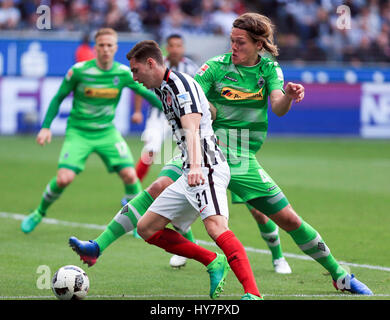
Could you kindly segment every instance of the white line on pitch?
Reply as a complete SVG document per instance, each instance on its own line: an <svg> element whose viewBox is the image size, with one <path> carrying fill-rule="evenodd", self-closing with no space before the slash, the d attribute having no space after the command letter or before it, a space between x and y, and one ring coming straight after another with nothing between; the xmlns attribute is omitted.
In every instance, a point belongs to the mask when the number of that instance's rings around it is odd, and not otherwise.
<svg viewBox="0 0 390 320"><path fill-rule="evenodd" d="M149 299L153 298L174 299L181 299L185 298L190 299L196 299L203 298L208 299L210 295L129 295L124 294L120 295L89 295L88 298L91 299L97 298L102 299L117 299L121 298L134 299ZM371 298L380 297L390 297L390 294L375 294L371 296L354 295L348 294L348 295L339 293L341 294L311 294L313 295L305 294L262 294L262 296L267 297L278 297L285 298L289 297L294 298L294 297L301 298L325 298L336 297L344 299L363 298L367 297ZM35 295L33 296L0 296L0 300L4 300L7 299L11 300L22 299L55 299L54 295L47 296L43 296ZM243 295L237 294L225 294L220 298L229 297L240 297Z"/></svg>
<svg viewBox="0 0 390 320"><path fill-rule="evenodd" d="M72 222L64 221L56 219L49 218L45 218L41 220L43 223L50 224L73 227L83 228L90 229L103 230L107 227L104 225L90 224L84 223ZM390 272L390 267L377 266L373 265L364 264L348 263L350 262L339 261L340 264L349 265L347 266L383 271ZM15 213L0 212L0 218L10 218L16 220L23 220L27 215ZM283 252L285 257L297 259L302 260L312 260L312 258L308 256L304 255L300 255L291 253L287 253ZM245 247L246 252L251 252L265 254L271 254L270 251L251 247ZM216 246L215 242L211 242L202 240L197 240L199 244L210 246Z"/></svg>

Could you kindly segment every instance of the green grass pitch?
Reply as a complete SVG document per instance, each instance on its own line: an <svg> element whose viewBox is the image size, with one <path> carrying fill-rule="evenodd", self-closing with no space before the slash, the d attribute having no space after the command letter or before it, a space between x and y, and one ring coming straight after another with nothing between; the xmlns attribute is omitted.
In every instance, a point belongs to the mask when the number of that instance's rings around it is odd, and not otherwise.
<svg viewBox="0 0 390 320"><path fill-rule="evenodd" d="M56 136L50 145L41 147L35 143L35 136L1 136L0 141L0 299L55 299L38 267L43 266L52 274L61 266L71 264L81 266L88 274L91 285L87 299L185 299L208 300L209 278L204 266L195 261L190 261L181 270L172 270L169 265L170 254L126 234L104 252L95 266L87 268L67 245L68 238L73 235L85 240L96 238L100 231L99 227L106 225L120 208L120 200L124 191L120 180L114 173L109 175L99 157L93 154L88 160L86 168L48 211L47 220L28 236L20 231L20 214L27 214L35 208L48 181L56 174L58 157L63 139ZM390 234L390 142L383 140L291 138L269 137L258 156L261 164L280 186L297 212L321 234L334 256L350 268L354 274L374 291L374 297L360 297L340 293L333 288L330 277L320 265L305 257L285 231L280 231L282 246L293 272L289 275L274 274L270 256L251 215L243 205L230 205L230 227L246 247L259 288L266 300L309 299L351 299L388 300L390 296L390 258L389 254ZM221 299L239 299L244 292L231 271ZM194 235L209 249L218 250L207 235L200 220L193 225ZM143 146L137 137L127 138L136 161ZM142 185L147 187L158 174L162 165L156 164Z"/></svg>

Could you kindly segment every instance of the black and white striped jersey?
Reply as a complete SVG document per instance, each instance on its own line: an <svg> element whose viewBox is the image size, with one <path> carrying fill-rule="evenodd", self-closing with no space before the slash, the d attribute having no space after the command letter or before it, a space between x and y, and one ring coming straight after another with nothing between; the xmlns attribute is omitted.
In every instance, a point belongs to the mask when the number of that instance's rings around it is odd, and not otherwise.
<svg viewBox="0 0 390 320"><path fill-rule="evenodd" d="M178 71L182 73L186 73L192 77L194 77L197 72L199 68L199 67L195 62L190 59L184 56L178 64L178 66L172 66L167 58L163 59L166 66L170 69L174 71Z"/></svg>
<svg viewBox="0 0 390 320"><path fill-rule="evenodd" d="M193 61L187 57L183 57L177 66L172 66L166 56L163 63L170 69L174 71L178 71L184 73L186 73L192 77L194 77L197 72L199 68L197 64ZM164 122L165 120L165 116L162 111L156 108L150 108L148 114L148 119L151 115L151 113L153 113L157 115L157 117L163 117Z"/></svg>
<svg viewBox="0 0 390 320"><path fill-rule="evenodd" d="M209 103L200 85L192 78L187 74L171 70L167 68L160 88L154 88L155 92L162 102L164 114L172 128L173 135L182 153L183 168L189 168L188 157L188 153L185 134L182 128L180 117L187 114L194 113L198 113L202 114L199 126L199 134L201 142L202 154L202 166L213 166L226 160L218 146L212 125L211 115L209 109Z"/></svg>

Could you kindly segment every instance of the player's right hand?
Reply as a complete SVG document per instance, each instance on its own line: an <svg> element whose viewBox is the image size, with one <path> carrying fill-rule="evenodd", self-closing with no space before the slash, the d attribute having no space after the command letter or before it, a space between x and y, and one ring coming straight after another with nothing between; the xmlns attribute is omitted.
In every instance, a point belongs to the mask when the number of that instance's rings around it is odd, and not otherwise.
<svg viewBox="0 0 390 320"><path fill-rule="evenodd" d="M141 124L143 120L143 116L142 112L134 112L134 113L131 119L133 123L140 124Z"/></svg>
<svg viewBox="0 0 390 320"><path fill-rule="evenodd" d="M51 139L52 135L50 129L46 128L42 128L39 132L36 139L37 143L41 145L42 146L44 146L46 142L49 143L51 142Z"/></svg>
<svg viewBox="0 0 390 320"><path fill-rule="evenodd" d="M190 168L190 170L188 174L188 183L190 187L193 187L198 186L205 183L205 179L203 175L203 173L200 167L196 167L194 168Z"/></svg>

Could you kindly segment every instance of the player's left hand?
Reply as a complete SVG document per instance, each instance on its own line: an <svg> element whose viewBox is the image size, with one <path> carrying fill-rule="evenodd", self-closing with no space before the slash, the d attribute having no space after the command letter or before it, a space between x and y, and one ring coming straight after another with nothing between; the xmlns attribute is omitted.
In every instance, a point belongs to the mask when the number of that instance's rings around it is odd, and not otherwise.
<svg viewBox="0 0 390 320"><path fill-rule="evenodd" d="M288 82L285 88L285 94L297 103L303 100L304 96L304 87L300 84L289 82Z"/></svg>
<svg viewBox="0 0 390 320"><path fill-rule="evenodd" d="M132 116L131 120L132 122L137 124L141 124L143 120L143 116L142 112L134 112L134 114Z"/></svg>
<svg viewBox="0 0 390 320"><path fill-rule="evenodd" d="M190 187L193 187L198 186L205 183L205 179L203 175L203 173L200 167L195 167L197 168L191 168L188 174L188 183Z"/></svg>

